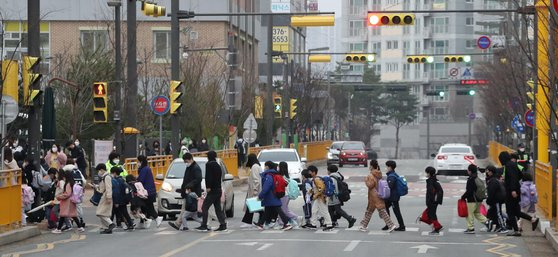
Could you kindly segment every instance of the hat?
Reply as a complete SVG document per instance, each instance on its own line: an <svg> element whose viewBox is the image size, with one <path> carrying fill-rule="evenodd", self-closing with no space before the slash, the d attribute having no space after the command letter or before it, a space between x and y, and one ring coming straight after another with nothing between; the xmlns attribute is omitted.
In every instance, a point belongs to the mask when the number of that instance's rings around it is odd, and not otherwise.
<svg viewBox="0 0 558 257"><path fill-rule="evenodd" d="M524 147L523 143L519 143L518 146L518 148Z"/></svg>

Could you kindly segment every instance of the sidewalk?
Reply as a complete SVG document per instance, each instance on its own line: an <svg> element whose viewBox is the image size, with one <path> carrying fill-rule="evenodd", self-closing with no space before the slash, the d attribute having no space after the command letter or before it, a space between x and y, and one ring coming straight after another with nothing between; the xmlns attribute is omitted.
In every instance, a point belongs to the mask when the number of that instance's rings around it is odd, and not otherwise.
<svg viewBox="0 0 558 257"><path fill-rule="evenodd" d="M30 238L41 234L40 229L35 225L31 225L8 231L9 232L0 233L0 246L6 245L9 244Z"/></svg>

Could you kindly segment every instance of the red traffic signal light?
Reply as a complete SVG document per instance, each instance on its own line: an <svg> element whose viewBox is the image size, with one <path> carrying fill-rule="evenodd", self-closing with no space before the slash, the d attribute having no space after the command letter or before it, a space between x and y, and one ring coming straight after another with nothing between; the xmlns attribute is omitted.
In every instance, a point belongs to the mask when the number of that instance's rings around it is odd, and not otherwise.
<svg viewBox="0 0 558 257"><path fill-rule="evenodd" d="M379 15L375 14L373 14L369 13L368 16L368 22L369 26L374 26L378 25L379 21L380 23L380 19Z"/></svg>
<svg viewBox="0 0 558 257"><path fill-rule="evenodd" d="M97 96L105 96L107 94L106 87L106 83L94 83L93 87L94 95Z"/></svg>

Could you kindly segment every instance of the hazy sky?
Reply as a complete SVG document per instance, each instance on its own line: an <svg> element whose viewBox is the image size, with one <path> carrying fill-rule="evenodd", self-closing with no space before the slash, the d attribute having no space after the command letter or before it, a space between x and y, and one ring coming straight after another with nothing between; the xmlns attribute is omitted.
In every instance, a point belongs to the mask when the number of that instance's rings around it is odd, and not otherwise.
<svg viewBox="0 0 558 257"><path fill-rule="evenodd" d="M331 11L335 11L336 12L336 16L341 16L341 1L348 1L346 0L319 0L319 10L323 12Z"/></svg>

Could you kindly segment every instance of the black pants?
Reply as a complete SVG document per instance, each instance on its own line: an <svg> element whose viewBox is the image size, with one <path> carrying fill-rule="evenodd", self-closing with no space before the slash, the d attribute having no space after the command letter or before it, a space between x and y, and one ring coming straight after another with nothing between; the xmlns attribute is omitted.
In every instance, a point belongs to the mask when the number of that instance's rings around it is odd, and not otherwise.
<svg viewBox="0 0 558 257"><path fill-rule="evenodd" d="M342 217L349 221L353 218L342 209L342 204L338 204L336 205L332 205L328 206L328 211L330 215L332 222L336 223L338 219Z"/></svg>
<svg viewBox="0 0 558 257"><path fill-rule="evenodd" d="M113 210L115 217L116 215L117 220L124 221L125 221L127 226L129 227L133 226L133 223L131 218L128 212L127 207L126 205L121 204L117 206L115 205L113 205Z"/></svg>
<svg viewBox="0 0 558 257"><path fill-rule="evenodd" d="M225 218L224 213L221 207L221 203L220 200L222 192L220 191L212 191L207 194L202 206L202 210L203 220L201 225L203 226L207 226L208 220L208 212L209 208L213 205L219 222L221 225L225 225Z"/></svg>
<svg viewBox="0 0 558 257"><path fill-rule="evenodd" d="M497 228L501 228L506 226L505 221L505 219L502 212L502 203L497 203L489 205L489 208L487 212L487 218L491 220L493 224L496 224Z"/></svg>
<svg viewBox="0 0 558 257"><path fill-rule="evenodd" d="M282 220L284 225L287 225L289 223L289 219L283 211L282 212L281 206L265 206L264 213L265 214L260 216L257 224L261 226L262 225L264 225L264 223L270 223L272 219L274 219L278 214L281 219Z"/></svg>
<svg viewBox="0 0 558 257"><path fill-rule="evenodd" d="M521 208L518 200L514 199L511 199L506 201L506 209L508 217L508 225L515 231L519 231L518 225L517 222L517 218L522 218L531 221L532 217L529 215L521 211Z"/></svg>
<svg viewBox="0 0 558 257"><path fill-rule="evenodd" d="M399 201L393 201L395 202L390 201L386 201L385 203L388 214L389 215L391 216L389 209L391 207L393 207L393 211L396 217L400 228L403 227L405 227L403 219L401 213L399 203Z"/></svg>
<svg viewBox="0 0 558 257"><path fill-rule="evenodd" d="M60 230L64 224L66 219L69 219L66 217L60 217L58 221L58 224L57 229ZM82 228L83 226L83 225L77 217L72 217L72 218L79 228Z"/></svg>
<svg viewBox="0 0 558 257"><path fill-rule="evenodd" d="M432 220L438 220L437 217L437 210L438 204L427 204L427 214L429 219Z"/></svg>
<svg viewBox="0 0 558 257"><path fill-rule="evenodd" d="M157 195L155 194L153 195L149 195L145 202L144 206L141 207L142 213L144 213L145 214L147 218L154 219L155 219L158 217L158 213L156 211L154 207L154 202L156 201Z"/></svg>
<svg viewBox="0 0 558 257"><path fill-rule="evenodd" d="M250 213L248 209L249 208L246 208L245 215L243 217L242 222L251 225L253 222L253 218L255 213L258 213L260 217L263 216L263 211L256 212L254 213Z"/></svg>

